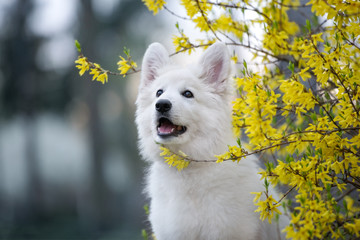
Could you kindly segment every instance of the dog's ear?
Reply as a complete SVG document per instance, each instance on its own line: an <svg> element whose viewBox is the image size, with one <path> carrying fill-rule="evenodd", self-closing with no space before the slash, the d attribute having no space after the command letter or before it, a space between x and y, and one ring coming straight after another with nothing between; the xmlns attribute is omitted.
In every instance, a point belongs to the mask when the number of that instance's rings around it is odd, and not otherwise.
<svg viewBox="0 0 360 240"><path fill-rule="evenodd" d="M199 62L200 68L200 78L203 79L216 87L217 90L221 91L225 89L226 82L229 77L230 73L230 57L226 45L223 43L215 43L206 50L202 55Z"/></svg>
<svg viewBox="0 0 360 240"><path fill-rule="evenodd" d="M159 43L152 43L145 52L142 64L141 85L144 86L151 82L157 77L159 69L160 69L170 63L170 60L169 55L166 49Z"/></svg>

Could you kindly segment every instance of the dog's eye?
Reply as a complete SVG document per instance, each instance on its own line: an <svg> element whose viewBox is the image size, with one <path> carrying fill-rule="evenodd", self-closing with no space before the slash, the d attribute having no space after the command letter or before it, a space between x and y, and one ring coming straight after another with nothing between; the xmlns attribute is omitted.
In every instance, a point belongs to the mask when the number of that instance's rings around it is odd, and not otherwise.
<svg viewBox="0 0 360 240"><path fill-rule="evenodd" d="M192 92L188 90L187 90L183 92L182 95L187 98L193 98L194 97Z"/></svg>
<svg viewBox="0 0 360 240"><path fill-rule="evenodd" d="M156 93L156 97L158 97L163 94L163 90L161 89L159 89Z"/></svg>

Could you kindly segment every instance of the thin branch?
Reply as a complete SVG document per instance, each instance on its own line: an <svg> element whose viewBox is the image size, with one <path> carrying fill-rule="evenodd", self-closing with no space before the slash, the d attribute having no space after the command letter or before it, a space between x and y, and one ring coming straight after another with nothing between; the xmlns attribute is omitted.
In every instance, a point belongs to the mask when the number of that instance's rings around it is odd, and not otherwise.
<svg viewBox="0 0 360 240"><path fill-rule="evenodd" d="M279 199L278 203L280 203L296 186L297 188L297 185L295 185L290 189Z"/></svg>
<svg viewBox="0 0 360 240"><path fill-rule="evenodd" d="M335 201L339 202L341 200L347 195L351 193L352 192L358 188L354 187L347 190L348 191L343 192L343 194L336 198Z"/></svg>
<svg viewBox="0 0 360 240"><path fill-rule="evenodd" d="M292 5L281 3L283 2L274 1L275 3L279 5L284 7L295 8L304 8L311 7L311 5L307 5L306 3L304 4L296 5Z"/></svg>
<svg viewBox="0 0 360 240"><path fill-rule="evenodd" d="M132 70L131 72L127 72L125 75L125 76L134 74L142 71L141 70L140 68L138 69L132 69ZM117 72L107 71L106 69L106 72L110 75L118 76L122 76L125 74L121 74Z"/></svg>
<svg viewBox="0 0 360 240"><path fill-rule="evenodd" d="M341 29L342 28L337 27L341 34L344 40L346 40L349 44L353 46L359 50L360 50L360 47L353 42L352 42L346 37Z"/></svg>
<svg viewBox="0 0 360 240"><path fill-rule="evenodd" d="M346 178L345 179L341 179L343 182L353 185L355 188L360 189L360 184L356 183L351 181Z"/></svg>
<svg viewBox="0 0 360 240"><path fill-rule="evenodd" d="M254 51L258 53L259 52L263 53L267 56L269 56L277 59L281 61L285 61L287 62L292 61L284 56L275 55L262 49L260 49L253 47L250 45L248 45L240 43L226 43L226 45L238 46L242 47L247 48Z"/></svg>
<svg viewBox="0 0 360 240"><path fill-rule="evenodd" d="M174 16L181 19L186 20L192 20L189 18L183 17L179 15L172 11L168 8L167 7L166 5L162 6L164 7L164 9Z"/></svg>
<svg viewBox="0 0 360 240"><path fill-rule="evenodd" d="M331 133L345 131L356 130L360 130L360 127L350 127L348 128L344 128L329 130L311 130L295 132L290 133L286 135L281 138L278 139L270 138L270 140L275 141L282 140L287 138L293 135L299 134L312 133L318 133L322 135L330 135Z"/></svg>
<svg viewBox="0 0 360 240"><path fill-rule="evenodd" d="M213 29L210 23L205 14L200 5L199 0L195 0L197 4L199 10L203 18L207 24L209 28L216 38L216 40L217 38L220 42L221 40L217 35L215 31Z"/></svg>
<svg viewBox="0 0 360 240"><path fill-rule="evenodd" d="M254 151L250 153L246 153L240 156L235 157L233 158L225 159L222 161L233 161L238 160L245 157L252 155L257 154L270 149L285 145L297 142L295 141L288 141L290 142L285 142L270 146L257 150ZM218 161L219 160L198 160L192 159L188 157L183 157L185 156L180 155L169 150L172 154L176 155L183 158L185 160L190 162L207 163L214 163ZM314 142L311 140L302 140L302 142Z"/></svg>
<svg viewBox="0 0 360 240"><path fill-rule="evenodd" d="M324 57L318 49L314 42L312 38L310 36L310 39L314 48L318 54L322 59L325 62L323 63L328 63L330 67L330 71L335 75L344 89L348 96L350 101L349 101L353 108L357 116L358 117L359 117L359 109L357 109L353 102L353 100L349 91L345 85L344 86L344 82L343 84L344 79L342 79L332 66ZM360 119L356 119L358 120Z"/></svg>
<svg viewBox="0 0 360 240"><path fill-rule="evenodd" d="M216 3L208 1L206 2L209 4L214 5L220 7L229 8L245 10L256 12L258 14L262 16L268 20L272 23L272 21L270 17L265 14L255 7L251 5L248 3L249 6L253 8L247 8L243 6L238 6L234 4Z"/></svg>
<svg viewBox="0 0 360 240"><path fill-rule="evenodd" d="M187 47L184 47L180 50L169 55L169 57L171 57L180 53L187 51L191 49L194 49L202 47L207 47L213 44L208 43L210 44L203 44L195 45L190 43L191 47L185 48Z"/></svg>
<svg viewBox="0 0 360 240"><path fill-rule="evenodd" d="M110 75L117 76L125 76L140 72L141 71L140 67L139 69L134 69L136 68L131 67L132 72L128 72L124 74L122 74L119 72L115 72L108 70L105 69L101 67L96 66L94 62L89 61L81 51L78 56L81 58L84 57L86 58L86 62L91 66L91 68L97 69L102 72Z"/></svg>

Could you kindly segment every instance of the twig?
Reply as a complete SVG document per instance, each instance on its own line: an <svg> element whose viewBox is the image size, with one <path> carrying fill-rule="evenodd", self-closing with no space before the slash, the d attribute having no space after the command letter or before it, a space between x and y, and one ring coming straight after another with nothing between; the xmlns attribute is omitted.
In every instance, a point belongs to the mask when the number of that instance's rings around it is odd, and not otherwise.
<svg viewBox="0 0 360 240"><path fill-rule="evenodd" d="M184 20L192 20L189 18L183 17L179 15L172 11L168 8L167 7L165 4L164 6L163 6L165 10L166 10L171 14L176 17Z"/></svg>
<svg viewBox="0 0 360 240"><path fill-rule="evenodd" d="M290 189L279 199L278 203L279 203L293 190L297 185L298 184L295 185Z"/></svg>
<svg viewBox="0 0 360 240"><path fill-rule="evenodd" d="M351 188L346 191L341 195L337 198L334 200L338 202L339 201L344 198L344 197L352 192L358 188L354 187L352 188Z"/></svg>
<svg viewBox="0 0 360 240"><path fill-rule="evenodd" d="M217 35L215 31L214 31L205 14L200 5L199 0L195 0L197 4L199 10L202 16L207 24L209 28L216 38L216 40L217 38L220 42L221 40Z"/></svg>
<svg viewBox="0 0 360 240"><path fill-rule="evenodd" d="M307 5L305 2L305 4L295 5L283 4L282 2L274 1L276 3L284 7L295 8L302 8L311 7L311 5Z"/></svg>
<svg viewBox="0 0 360 240"><path fill-rule="evenodd" d="M251 11L255 12L260 15L261 15L272 23L272 21L270 17L265 14L255 7L251 5L248 3L249 6L253 8L247 8L243 6L238 6L233 4L217 3L212 2L208 1L206 2L209 4L214 5L220 7L228 8L239 9Z"/></svg>
<svg viewBox="0 0 360 240"><path fill-rule="evenodd" d="M240 156L235 157L233 158L225 159L222 161L230 161L228 160L234 161L245 157L259 153L270 149L278 147L284 145L290 144L295 142L297 141L291 141L289 142L285 142L270 146L257 150L254 151L250 153L246 153ZM219 160L198 160L192 159L188 157L185 157L181 155L175 153L171 151L169 151L175 155L182 157L184 160L192 162L199 162L199 163L203 162L214 163L218 161ZM310 140L301 140L304 142L313 142Z"/></svg>
<svg viewBox="0 0 360 240"><path fill-rule="evenodd" d="M180 50L169 55L169 57L171 57L178 54L189 50L192 49L203 47L207 47L211 45L210 43L208 44L201 44L197 45L191 44L190 43L191 47L185 48L185 47Z"/></svg>
<svg viewBox="0 0 360 240"><path fill-rule="evenodd" d="M335 70L331 64L332 63L329 63L328 62L321 53L315 44L312 38L310 36L310 41L311 41L314 48L318 54L324 62L329 64L330 67L330 71L336 76L339 81L341 85L344 89L348 96L350 101L349 101L353 108L357 116L358 118L359 116L359 109L357 109L353 102L353 100L350 93L348 89L344 84L343 81L344 81ZM360 121L359 119L356 120Z"/></svg>

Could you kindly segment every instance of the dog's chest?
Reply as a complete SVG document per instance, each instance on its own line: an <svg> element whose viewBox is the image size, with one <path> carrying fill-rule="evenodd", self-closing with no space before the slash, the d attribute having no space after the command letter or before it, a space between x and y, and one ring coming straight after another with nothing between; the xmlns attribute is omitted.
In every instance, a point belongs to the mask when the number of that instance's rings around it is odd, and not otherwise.
<svg viewBox="0 0 360 240"><path fill-rule="evenodd" d="M179 234L179 239L216 239L215 236L221 237L226 239L246 233L250 236L254 234L255 226L249 228L249 224L258 225L258 220L253 213L255 209L252 203L252 196L248 193L247 181L244 177L245 184L241 184L241 178L232 170L225 172L217 172L225 169L218 166L214 172L212 168L205 170L199 169L189 173L172 171L166 166L166 171L163 167L153 168L149 178L149 182L148 189L151 200L151 213L150 217L155 233L161 236L171 237L171 239L176 239L175 235ZM242 222L246 219L246 223Z"/></svg>

